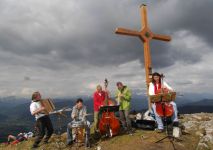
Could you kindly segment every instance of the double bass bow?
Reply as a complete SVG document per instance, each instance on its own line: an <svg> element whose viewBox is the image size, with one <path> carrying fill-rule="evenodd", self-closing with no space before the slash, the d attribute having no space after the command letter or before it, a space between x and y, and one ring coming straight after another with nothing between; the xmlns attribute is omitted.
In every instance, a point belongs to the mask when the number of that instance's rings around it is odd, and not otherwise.
<svg viewBox="0 0 213 150"><path fill-rule="evenodd" d="M106 108L104 112L102 113L101 118L99 122L99 128L101 135L106 135L110 137L111 137L118 134L120 129L120 123L118 119L115 115L114 112L110 111L109 109L110 105L112 107L114 107L114 105L113 101L109 99L109 97L107 93L108 80L106 78L105 81L105 102L104 100Z"/></svg>

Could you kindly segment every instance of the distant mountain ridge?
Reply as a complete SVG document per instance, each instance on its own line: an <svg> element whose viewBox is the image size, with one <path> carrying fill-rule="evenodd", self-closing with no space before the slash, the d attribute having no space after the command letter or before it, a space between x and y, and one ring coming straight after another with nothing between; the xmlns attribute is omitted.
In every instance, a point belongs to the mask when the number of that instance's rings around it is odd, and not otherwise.
<svg viewBox="0 0 213 150"><path fill-rule="evenodd" d="M185 105L178 107L179 112L183 114L190 113L197 113L202 112L213 113L213 99L204 99L196 102L190 103L188 103Z"/></svg>
<svg viewBox="0 0 213 150"><path fill-rule="evenodd" d="M213 99L205 99L192 103L190 104L192 105L196 105L209 106L213 106Z"/></svg>
<svg viewBox="0 0 213 150"><path fill-rule="evenodd" d="M0 133L3 135L0 135L0 142L5 140L7 135L10 134L17 134L22 129L26 131L32 131L34 124L35 120L34 118L30 113L29 107L31 102L29 100L26 102L14 103L11 106L11 103L5 102L0 101L0 110L1 108L0 119L1 122L0 127ZM183 101L186 103L180 103L181 99L176 101L178 108L179 112L183 114L188 113L193 113L206 112L213 113L213 99L202 99L204 100L196 101L197 102ZM132 100L131 107L132 109L137 110L147 110L147 101L146 97L144 97L138 96ZM69 99L56 99L55 98L54 103L56 107L56 110L60 109L64 107L68 107L72 108L72 107L75 103L75 99L67 98ZM89 113L93 113L93 101L91 97L83 97L85 105L87 106L88 112ZM56 133L58 132L59 125L58 122L58 116L56 115L51 115L52 123L53 121ZM62 125L63 131L66 127L67 123L71 120L70 117L70 113L72 112L66 112L67 118L62 118ZM93 121L93 116L90 116L89 120ZM4 107L1 107L1 104L3 104Z"/></svg>

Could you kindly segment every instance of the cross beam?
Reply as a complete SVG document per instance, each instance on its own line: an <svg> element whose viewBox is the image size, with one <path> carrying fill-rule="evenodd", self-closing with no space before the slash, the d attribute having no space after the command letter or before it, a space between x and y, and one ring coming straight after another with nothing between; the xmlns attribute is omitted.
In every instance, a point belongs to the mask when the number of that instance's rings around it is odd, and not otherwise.
<svg viewBox="0 0 213 150"><path fill-rule="evenodd" d="M148 89L149 83L151 80L150 76L152 73L151 61L150 46L150 42L152 39L164 41L170 41L171 39L171 37L166 35L162 35L153 33L150 29L148 24L147 13L146 5L142 4L140 7L141 19L141 29L142 30L138 31L122 28L116 28L116 29L115 33L118 34L131 36L135 36L140 38L143 43L144 49L144 62L146 78L147 93L148 95ZM151 108L151 104L149 99L149 109Z"/></svg>

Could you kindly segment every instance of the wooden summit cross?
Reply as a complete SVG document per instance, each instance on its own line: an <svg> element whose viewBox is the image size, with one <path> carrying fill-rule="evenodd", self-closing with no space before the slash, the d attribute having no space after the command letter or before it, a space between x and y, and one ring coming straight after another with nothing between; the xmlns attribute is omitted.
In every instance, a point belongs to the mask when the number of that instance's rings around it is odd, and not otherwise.
<svg viewBox="0 0 213 150"><path fill-rule="evenodd" d="M146 78L147 92L148 94L148 88L152 73L151 60L150 48L150 44L149 44L152 39L154 39L164 41L170 41L171 39L171 37L166 35L162 35L153 33L150 29L148 23L147 14L146 5L142 4L140 7L141 11L141 21L142 27L140 31L137 31L128 29L120 28L116 28L116 29L115 33L118 34L133 36L139 37L142 40L144 48L144 62ZM149 99L149 109L151 108L151 104Z"/></svg>

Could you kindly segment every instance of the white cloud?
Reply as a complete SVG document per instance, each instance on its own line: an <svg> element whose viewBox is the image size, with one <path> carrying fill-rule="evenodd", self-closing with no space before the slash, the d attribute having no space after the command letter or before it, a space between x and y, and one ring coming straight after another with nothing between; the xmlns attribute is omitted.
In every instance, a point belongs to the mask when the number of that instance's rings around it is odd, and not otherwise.
<svg viewBox="0 0 213 150"><path fill-rule="evenodd" d="M26 87L21 90L21 95L29 97L31 95L32 95L33 92L35 92L35 89L27 88Z"/></svg>

